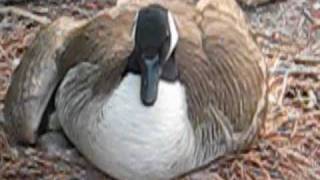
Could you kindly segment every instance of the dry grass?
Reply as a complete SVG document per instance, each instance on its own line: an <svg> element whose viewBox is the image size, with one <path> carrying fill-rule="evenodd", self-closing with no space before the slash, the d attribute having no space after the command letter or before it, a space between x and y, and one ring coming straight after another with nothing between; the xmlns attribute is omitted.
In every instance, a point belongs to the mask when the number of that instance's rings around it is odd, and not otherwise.
<svg viewBox="0 0 320 180"><path fill-rule="evenodd" d="M291 0L291 1L259 8L255 10L248 10L249 19L253 27L254 34L265 56L270 72L269 86L270 90L269 100L270 104L267 120L258 140L249 151L236 155L221 158L209 167L183 178L184 179L314 179L320 179L320 44L317 40L320 36L318 25L311 18L320 18L320 10L312 8L316 1L310 0ZM23 178L34 179L50 179L54 177L60 179L69 179L70 177L83 178L86 170L82 163L74 163L69 156L49 155L32 148L14 149L8 145L4 134L0 129L0 179L19 179ZM19 62L21 55L33 38L35 33L39 28L38 24L29 19L6 15L0 19L0 101L3 100L13 70Z"/></svg>

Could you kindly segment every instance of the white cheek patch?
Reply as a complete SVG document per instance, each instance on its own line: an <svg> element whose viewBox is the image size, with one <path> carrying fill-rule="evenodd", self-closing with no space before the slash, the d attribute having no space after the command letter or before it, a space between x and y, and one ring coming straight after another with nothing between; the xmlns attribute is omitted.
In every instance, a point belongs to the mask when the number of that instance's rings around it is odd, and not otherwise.
<svg viewBox="0 0 320 180"><path fill-rule="evenodd" d="M165 60L168 60L172 53L178 42L179 36L175 22L174 18L170 11L168 11L168 17L170 33L170 47Z"/></svg>
<svg viewBox="0 0 320 180"><path fill-rule="evenodd" d="M167 61L173 52L178 42L179 36L178 32L173 15L172 14L169 10L168 13L168 18L170 38L170 47L168 51L166 56L165 61ZM131 39L133 40L134 46L135 44L135 38L136 34L137 26L139 15L139 11L138 11L135 16L133 23L131 34Z"/></svg>

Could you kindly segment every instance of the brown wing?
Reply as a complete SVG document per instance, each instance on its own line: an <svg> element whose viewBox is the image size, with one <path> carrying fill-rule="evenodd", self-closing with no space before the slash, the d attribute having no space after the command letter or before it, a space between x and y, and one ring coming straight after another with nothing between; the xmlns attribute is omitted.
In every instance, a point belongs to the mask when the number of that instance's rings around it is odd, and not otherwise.
<svg viewBox="0 0 320 180"><path fill-rule="evenodd" d="M61 70L67 71L71 67L79 63L84 61L96 64L102 65L107 71L112 69L124 62L127 56L129 55L133 48L133 45L131 37L131 31L135 13L134 11L125 11L114 17L111 16L107 13L102 14L93 19L83 27L77 30L74 34L75 38L71 41L64 52L62 57L60 63Z"/></svg>
<svg viewBox="0 0 320 180"><path fill-rule="evenodd" d="M62 58L61 65L62 74L67 73L62 82L58 90L56 98L56 105L59 118L63 123L63 128L71 127L78 118L79 112L90 105L89 111L94 111L100 108L100 101L109 95L112 90L119 84L126 67L127 59L133 49L133 45L130 33L135 14L135 11L125 11L113 18L106 14L99 16L91 21L77 32L77 37L72 40L66 49ZM70 128L67 133L71 133L74 128ZM74 138L78 137L71 135Z"/></svg>
<svg viewBox="0 0 320 180"><path fill-rule="evenodd" d="M111 80L106 83L104 88L112 89L116 84L121 76L121 72L125 66L124 61L129 54L132 48L132 44L130 36L130 32L135 13L128 12L112 17L106 13L101 14L85 24L81 22L81 27L71 29L64 27L75 26L71 23L79 24L70 20L63 23L54 23L40 33L30 49L26 53L22 62L14 74L7 96L4 110L8 124L7 129L15 140L30 143L34 143L36 139L38 129L45 109L57 86L65 76L69 69L83 62L87 62L98 65L101 70L105 72L104 76L107 76ZM96 88L101 90L103 88Z"/></svg>
<svg viewBox="0 0 320 180"><path fill-rule="evenodd" d="M36 133L40 124L41 118L46 108L52 94L59 81L58 71L56 63L63 51L64 47L68 42L68 38L72 33L73 30L84 24L84 22L76 22L72 19L63 17L43 28L37 35L34 41L24 55L21 62L13 74L11 83L8 90L5 101L4 115L6 120L5 123L5 128L11 139L28 143L34 143L36 137Z"/></svg>
<svg viewBox="0 0 320 180"><path fill-rule="evenodd" d="M203 0L198 3L197 8L199 15L192 18L196 23L187 20L183 21L178 16L180 34L182 35L177 49L176 56L181 77L181 81L185 84L188 97L189 114L197 134L197 129L202 129L199 136L208 136L208 144L217 145L221 140L226 141L234 136L238 134L243 135L251 131L251 135L245 138L253 137L261 118L260 112L265 111L266 75L266 71L262 55L251 37L246 24L244 16L234 0L217 1ZM205 135L201 134L202 131L211 131Z"/></svg>

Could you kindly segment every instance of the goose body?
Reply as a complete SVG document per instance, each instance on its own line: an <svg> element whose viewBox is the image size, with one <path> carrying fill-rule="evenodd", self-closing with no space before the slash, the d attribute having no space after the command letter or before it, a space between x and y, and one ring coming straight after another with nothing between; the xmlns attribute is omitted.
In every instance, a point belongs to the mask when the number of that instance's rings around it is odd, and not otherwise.
<svg viewBox="0 0 320 180"><path fill-rule="evenodd" d="M66 135L85 157L101 170L119 179L170 179L205 165L220 156L247 148L255 137L264 118L266 110L266 71L262 56L251 36L240 8L233 0L219 1L201 0L195 7L178 1L160 1L158 6L153 0L142 0L120 5L110 10L110 14L102 13L93 19L74 28L60 48L62 53L54 58L54 75L48 78L56 80L49 87L58 87L56 93L50 92L49 96L54 95L57 116ZM8 130L16 124L21 124L25 127L32 122L38 128L41 120L22 120L9 114L11 108L5 109L6 120L13 117L12 122L8 122ZM17 102L25 102L24 109L28 101L18 96L13 96L14 90L9 91L9 97L14 100L7 100L7 107L12 107ZM29 141L24 132L35 132L27 128L18 133L14 131L15 137L23 141ZM48 89L48 84L40 84L39 89L43 90ZM19 68L32 73L27 66ZM38 113L32 110L25 110L30 114ZM40 99L48 98L39 93ZM20 82L14 81L12 86ZM32 87L36 85L26 84Z"/></svg>
<svg viewBox="0 0 320 180"><path fill-rule="evenodd" d="M194 166L191 162L195 149L194 138L192 128L187 115L187 105L185 99L185 90L182 84L178 82L171 84L160 81L159 86L158 98L155 104L151 107L146 107L141 103L139 94L140 88L140 78L138 75L128 74L121 82L119 86L110 94L110 98L106 97L98 97L80 111L79 116L70 123L71 119L63 118L62 123L66 133L80 150L83 153L87 155L87 158L102 170L120 179L170 179L174 175L182 174L186 169L190 169ZM63 100L57 95L61 102L58 106L63 109L69 106L68 99ZM66 88L64 84L69 82L65 80L61 87ZM59 115L66 115L58 109ZM83 68L89 69L88 64L85 64ZM71 69L70 73L79 74ZM76 107L80 107L83 105L79 103ZM79 128L83 129L80 131L76 130ZM71 93L78 93L71 90ZM61 98L65 97L61 94ZM95 112L91 112L94 108ZM82 95L78 94L77 97Z"/></svg>

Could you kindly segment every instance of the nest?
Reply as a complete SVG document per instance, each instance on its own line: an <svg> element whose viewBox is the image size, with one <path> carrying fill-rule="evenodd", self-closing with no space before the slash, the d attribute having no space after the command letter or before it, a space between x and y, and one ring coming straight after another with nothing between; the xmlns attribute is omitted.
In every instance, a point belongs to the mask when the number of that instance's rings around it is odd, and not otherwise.
<svg viewBox="0 0 320 180"><path fill-rule="evenodd" d="M257 141L252 146L249 150L235 155L220 158L206 168L181 178L186 179L320 179L320 49L320 42L315 39L320 39L320 6L316 1L298 0L289 0L285 2L279 2L254 9L246 9L248 20L251 24L254 36L266 58L269 69L269 107L267 119ZM59 15L77 12L73 16L80 18L86 17L98 11L101 5L97 6L96 1L88 1L84 4L65 4L65 10L57 13L59 5L51 4L31 4L21 7L36 16L29 16L23 12L16 16L13 12L0 15L0 109L3 108L3 100L13 71L20 62L21 56L27 47L32 41L41 24L46 22L43 17L55 18ZM58 154L52 155L31 147L18 149L9 146L5 135L0 128L0 179L36 179L40 178L47 179L68 179L72 177L78 179L85 179L89 177L97 179L107 179L107 177L96 175L96 171L86 166L85 160L74 161L71 156ZM51 6L56 9L52 11L44 11ZM42 16L41 20L37 16Z"/></svg>

